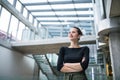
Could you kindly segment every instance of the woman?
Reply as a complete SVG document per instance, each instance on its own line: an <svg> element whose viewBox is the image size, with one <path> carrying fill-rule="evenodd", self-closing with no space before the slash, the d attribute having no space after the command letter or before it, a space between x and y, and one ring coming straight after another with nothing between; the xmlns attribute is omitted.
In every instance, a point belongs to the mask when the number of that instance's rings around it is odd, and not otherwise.
<svg viewBox="0 0 120 80"><path fill-rule="evenodd" d="M71 28L69 33L68 36L70 40L70 46L66 47L62 47L60 48L58 60L57 65L57 70L61 72L65 73L64 80L87 80L86 76L85 71L88 66L89 60L89 48L87 46L83 47L81 47L78 43L79 40L82 35L82 33L80 29L76 27L72 27L74 28Z"/></svg>

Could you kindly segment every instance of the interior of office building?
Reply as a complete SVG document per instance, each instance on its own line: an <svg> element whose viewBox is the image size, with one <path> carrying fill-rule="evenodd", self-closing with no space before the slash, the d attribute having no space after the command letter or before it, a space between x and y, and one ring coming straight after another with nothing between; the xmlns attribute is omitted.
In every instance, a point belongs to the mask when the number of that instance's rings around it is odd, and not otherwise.
<svg viewBox="0 0 120 80"><path fill-rule="evenodd" d="M90 50L89 61L89 66L85 72L87 76L88 80L120 80L120 57L119 59L120 53L120 17L120 0L0 0L0 80L63 80L64 73L60 72L56 69L58 57L59 49L63 46L69 46L70 42L68 38L69 29L75 26L81 29L83 35L79 41L80 46L88 46Z"/></svg>

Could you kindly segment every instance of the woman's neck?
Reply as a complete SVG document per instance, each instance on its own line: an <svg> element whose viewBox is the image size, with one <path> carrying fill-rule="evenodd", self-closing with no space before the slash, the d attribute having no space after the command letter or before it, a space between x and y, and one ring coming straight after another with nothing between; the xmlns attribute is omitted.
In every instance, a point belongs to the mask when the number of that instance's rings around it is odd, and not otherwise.
<svg viewBox="0 0 120 80"><path fill-rule="evenodd" d="M71 42L69 47L72 48L79 48L80 47L78 43L79 42L72 42L74 41Z"/></svg>

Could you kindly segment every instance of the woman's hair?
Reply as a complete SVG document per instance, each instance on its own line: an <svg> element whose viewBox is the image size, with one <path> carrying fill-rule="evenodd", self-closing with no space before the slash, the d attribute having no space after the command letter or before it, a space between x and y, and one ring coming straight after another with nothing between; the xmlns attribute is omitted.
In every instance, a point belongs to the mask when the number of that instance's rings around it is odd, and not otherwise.
<svg viewBox="0 0 120 80"><path fill-rule="evenodd" d="M79 35L83 35L82 31L77 27L72 27L78 30L77 31Z"/></svg>

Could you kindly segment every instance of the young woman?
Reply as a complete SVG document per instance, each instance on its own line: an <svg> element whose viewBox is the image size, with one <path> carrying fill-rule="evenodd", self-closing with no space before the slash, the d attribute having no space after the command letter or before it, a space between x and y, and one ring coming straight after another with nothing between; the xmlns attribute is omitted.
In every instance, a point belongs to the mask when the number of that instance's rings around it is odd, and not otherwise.
<svg viewBox="0 0 120 80"><path fill-rule="evenodd" d="M65 74L64 79L65 80L87 80L87 78L85 72L86 68L88 67L89 61L89 48L86 46L82 47L78 44L79 40L82 35L82 34L81 30L77 27L72 27L74 28L71 28L69 33L68 36L70 40L70 45L67 47L61 47L59 51L59 55L57 65L57 70L64 73Z"/></svg>

